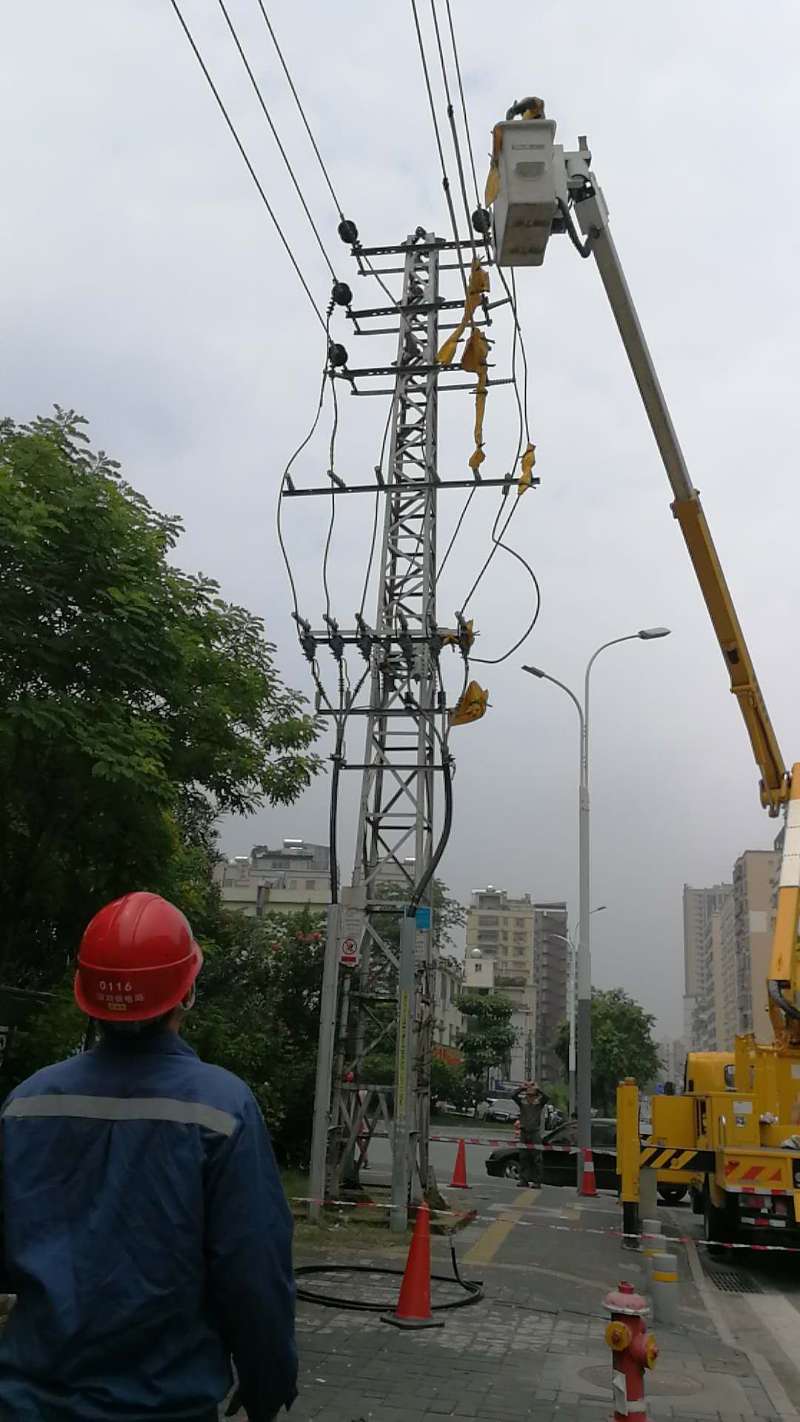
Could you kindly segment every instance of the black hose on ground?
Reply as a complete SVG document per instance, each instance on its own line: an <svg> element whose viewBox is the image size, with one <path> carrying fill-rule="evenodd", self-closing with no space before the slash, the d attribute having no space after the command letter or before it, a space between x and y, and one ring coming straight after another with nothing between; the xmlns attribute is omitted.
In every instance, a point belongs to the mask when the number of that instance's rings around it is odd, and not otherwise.
<svg viewBox="0 0 800 1422"><path fill-rule="evenodd" d="M305 1289L298 1283L297 1298L304 1301L345 1310L362 1311L384 1314L392 1311L397 1300L378 1302L360 1301L332 1294ZM453 1277L431 1274L431 1282L458 1283L466 1296L443 1303L432 1303L432 1312L445 1311L463 1307L479 1302L484 1296L484 1289L481 1281L466 1281L461 1277L457 1263L454 1243L450 1242ZM300 1266L295 1269L295 1277L331 1273L348 1273L377 1274L403 1277L404 1269L351 1264L313 1264Z"/></svg>

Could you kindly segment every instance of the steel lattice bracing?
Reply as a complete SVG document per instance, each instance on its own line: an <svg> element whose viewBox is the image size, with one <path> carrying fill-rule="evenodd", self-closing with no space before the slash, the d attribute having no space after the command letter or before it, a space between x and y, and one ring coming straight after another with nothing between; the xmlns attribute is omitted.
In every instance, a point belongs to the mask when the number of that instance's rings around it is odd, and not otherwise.
<svg viewBox="0 0 800 1422"><path fill-rule="evenodd" d="M428 1180L427 1149L432 1018L430 975L432 948L428 887L421 896L422 922L405 920L398 952L397 934L387 935L387 924L397 925L398 910L412 899L430 864L433 850L434 781L443 766L435 717L441 714L435 641L436 522L439 248L431 236L405 243L404 287L401 305L375 634L371 656L371 685L351 904L363 910L358 970L342 969L337 958L343 919L335 907L329 924L312 1158L312 1195L316 1201L339 1190L343 1172L352 1177L357 1137L384 1128L392 1139L394 1220L402 1228L415 1159L423 1188ZM391 1124L386 1088L366 1081L360 1064L385 1042L394 1023L400 974L397 1075ZM396 898L387 913L387 883Z"/></svg>

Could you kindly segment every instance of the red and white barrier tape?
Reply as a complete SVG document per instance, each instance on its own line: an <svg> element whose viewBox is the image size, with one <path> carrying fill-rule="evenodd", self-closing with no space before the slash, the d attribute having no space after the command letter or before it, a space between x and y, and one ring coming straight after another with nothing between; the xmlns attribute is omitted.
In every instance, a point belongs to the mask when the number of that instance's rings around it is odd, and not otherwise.
<svg viewBox="0 0 800 1422"><path fill-rule="evenodd" d="M488 1137L465 1137L452 1135L432 1134L427 1138L432 1142L449 1143L458 1145L462 1140L466 1146L482 1146L505 1147L512 1149L526 1149L573 1154L577 1153L577 1147L552 1144L546 1142L532 1143L522 1142L511 1137L492 1138ZM609 1147L593 1147L593 1152L616 1156L616 1149ZM389 1139L388 1133L375 1133L371 1136L371 1140Z"/></svg>
<svg viewBox="0 0 800 1422"><path fill-rule="evenodd" d="M515 1227L603 1236L635 1241L660 1241L665 1247L676 1244L693 1244L700 1247L747 1250L754 1252L774 1252L800 1254L800 1246L771 1245L752 1243L720 1241L710 1241L694 1236L669 1236L661 1234L635 1233L591 1226L577 1228L572 1224L557 1224L547 1221L537 1221L514 1218ZM389 1202L340 1200L317 1200L312 1197L290 1197L290 1203L304 1205L319 1204L326 1208L390 1210L394 1207ZM430 1208L431 1216L439 1215L465 1220L469 1223L496 1223L503 1213L485 1215L457 1209L445 1210ZM508 1209L514 1209L513 1205L509 1204Z"/></svg>

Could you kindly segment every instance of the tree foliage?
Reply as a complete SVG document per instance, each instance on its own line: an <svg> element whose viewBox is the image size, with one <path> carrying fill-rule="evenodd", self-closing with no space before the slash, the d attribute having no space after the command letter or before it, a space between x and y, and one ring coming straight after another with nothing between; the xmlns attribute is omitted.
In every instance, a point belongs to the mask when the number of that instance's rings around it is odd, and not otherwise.
<svg viewBox="0 0 800 1422"><path fill-rule="evenodd" d="M652 1032L656 1019L620 988L608 990L593 989L591 1009L592 1037L592 1098L594 1107L603 1115L616 1115L616 1087L625 1077L634 1077L643 1088L655 1078L659 1068L659 1054ZM568 1067L569 1035L568 1024L563 1023L554 1048L566 1071Z"/></svg>
<svg viewBox="0 0 800 1422"><path fill-rule="evenodd" d="M517 1038L516 1030L511 1026L513 1003L504 997L493 993L485 994L467 990L458 1001L458 1009L466 1019L466 1028L458 1035L458 1045L463 1054L465 1074L471 1084L473 1098L478 1099L485 1093L487 1073L491 1068L500 1067L507 1072L510 1054Z"/></svg>
<svg viewBox="0 0 800 1422"><path fill-rule="evenodd" d="M236 946L212 947L198 983L198 1005L187 1021L187 1038L202 1056L244 1077L259 1100L271 1130L279 1158L287 1165L305 1168L308 1163L312 1125L321 990L325 941L324 916L307 910L299 914L271 914L259 921L240 917Z"/></svg>
<svg viewBox="0 0 800 1422"><path fill-rule="evenodd" d="M0 421L0 957L3 980L45 986L59 984L86 922L103 903L135 887L165 892L183 883L189 898L204 894L204 878L191 875L191 857L205 865L213 820L220 811L251 812L263 803L290 803L319 767L311 748L316 730L298 695L282 686L261 622L244 609L224 603L213 580L181 572L168 561L182 528L177 519L157 513L121 476L116 462L89 449L81 418L57 409L55 417L20 426ZM191 916L192 905L180 892L173 895Z"/></svg>

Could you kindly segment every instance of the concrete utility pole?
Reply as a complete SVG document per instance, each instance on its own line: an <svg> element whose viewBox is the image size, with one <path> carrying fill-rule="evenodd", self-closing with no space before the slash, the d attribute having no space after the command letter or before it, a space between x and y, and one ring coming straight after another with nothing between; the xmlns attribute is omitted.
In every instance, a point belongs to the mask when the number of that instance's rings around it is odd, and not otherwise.
<svg viewBox="0 0 800 1422"><path fill-rule="evenodd" d="M353 250L364 276L391 275L398 267L373 267L375 259L401 257L404 289L399 305L349 312L358 335L387 334L366 322L393 316L398 339L395 364L343 372L355 389L371 378L393 376L392 390L357 389L360 394L393 394L387 476L376 470L377 484L321 489L328 497L364 489L385 498L375 627L357 617L355 630L309 633L313 647L326 642L335 655L351 645L369 660L369 700L361 707L351 696L346 717L366 717L364 761L352 763L340 755L337 770L358 770L362 777L353 880L329 914L323 990L311 1166L312 1216L319 1216L322 1200L337 1196L343 1181L357 1185L356 1145L377 1131L389 1137L392 1153L392 1229L405 1230L409 1198L416 1186L423 1194L432 1184L428 1154L435 973L432 920L435 783L443 789L445 828L451 805L447 707L438 667L442 642L436 618L437 498L444 490L475 487L476 479L440 479L437 467L437 418L439 379L452 368L437 365L440 313L464 311L463 289L450 300L440 296L440 270L461 271L460 249L473 243L442 240L420 229L399 246ZM394 1089L370 1082L363 1063L392 1037L396 1033ZM480 480L480 488L511 485L508 477ZM488 305L483 305L475 324L488 321ZM387 884L395 897L387 902Z"/></svg>

